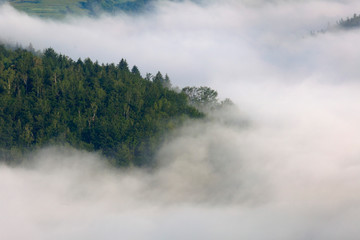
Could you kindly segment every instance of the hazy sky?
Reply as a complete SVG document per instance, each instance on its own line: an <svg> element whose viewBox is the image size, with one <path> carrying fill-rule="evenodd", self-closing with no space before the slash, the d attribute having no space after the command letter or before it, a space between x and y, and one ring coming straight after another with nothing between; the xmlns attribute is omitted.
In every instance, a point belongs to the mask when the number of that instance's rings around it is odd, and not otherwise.
<svg viewBox="0 0 360 240"><path fill-rule="evenodd" d="M340 18L351 17L360 7L360 2L355 0L339 1L297 1L265 0L219 1L214 0L203 6L190 3L158 3L155 12L140 16L103 16L98 19L68 17L65 21L44 20L24 15L6 5L0 8L0 30L3 41L16 42L26 46L31 42L36 49L50 47L75 59L89 57L100 62L116 62L125 57L130 65L136 64L142 73L160 71L169 75L175 86L208 85L217 90L221 97L230 97L238 108L216 113L205 123L190 123L175 133L157 154L160 168L150 174L139 170L120 172L109 169L97 155L72 150L65 154L63 149L49 148L34 155L35 163L20 168L0 167L0 225L0 239L207 239L304 240L359 239L360 231L356 224L360 218L360 124L360 69L357 65L360 61L360 30L346 31L331 31L311 36L310 32L334 26Z"/></svg>

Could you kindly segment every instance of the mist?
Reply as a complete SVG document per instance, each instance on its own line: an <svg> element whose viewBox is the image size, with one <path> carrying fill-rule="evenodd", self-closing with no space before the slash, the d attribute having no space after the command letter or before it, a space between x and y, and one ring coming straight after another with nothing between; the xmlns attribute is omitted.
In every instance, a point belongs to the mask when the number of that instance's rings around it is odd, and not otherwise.
<svg viewBox="0 0 360 240"><path fill-rule="evenodd" d="M331 31L313 36L309 32L324 29L360 9L360 2L352 0L304 1L259 1L213 1L203 3L158 1L153 12L138 16L121 13L115 16L104 15L96 19L71 16L62 21L35 18L16 11L7 4L0 8L0 40L25 46L31 44L37 49L51 48L74 59L89 57L102 63L117 63L124 57L130 65L137 65L143 75L160 71L169 75L173 84L182 87L189 85L207 85L217 90L221 97L230 97L237 106L211 114L205 122L189 122L171 134L156 155L159 167L151 171L139 169L118 170L107 166L100 155L77 150L51 147L35 152L23 165L16 167L0 166L0 227L0 239L220 239L327 239L358 239L360 231L356 224L360 218L360 144L360 82L360 49L356 47L360 39L360 30L344 31Z"/></svg>

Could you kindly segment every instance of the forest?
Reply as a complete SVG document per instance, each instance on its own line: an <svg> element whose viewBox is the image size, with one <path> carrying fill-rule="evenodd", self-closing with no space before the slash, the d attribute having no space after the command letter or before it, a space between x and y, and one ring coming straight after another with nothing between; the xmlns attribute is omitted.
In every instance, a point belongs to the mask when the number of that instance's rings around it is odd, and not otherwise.
<svg viewBox="0 0 360 240"><path fill-rule="evenodd" d="M144 79L135 65L130 69L127 62L123 59L117 64L100 64L89 59L75 61L66 56L57 53L51 48L45 50L41 53L36 53L31 49L8 49L5 45L0 45L0 158L8 162L14 162L27 152L45 146L55 144L65 145L89 151L96 151L107 157L114 166L154 166L154 154L168 132L183 124L186 119L201 119L206 115L199 110L207 103L217 104L217 92L207 87L188 87L176 91L172 89L169 77L158 72L155 76L147 73Z"/></svg>

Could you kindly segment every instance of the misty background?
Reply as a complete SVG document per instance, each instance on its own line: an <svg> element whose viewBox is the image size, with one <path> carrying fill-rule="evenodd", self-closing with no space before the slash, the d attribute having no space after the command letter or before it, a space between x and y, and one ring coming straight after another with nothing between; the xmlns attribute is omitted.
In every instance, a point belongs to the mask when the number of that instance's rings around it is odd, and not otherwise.
<svg viewBox="0 0 360 240"><path fill-rule="evenodd" d="M99 155L75 150L50 147L36 152L27 163L19 167L0 166L0 239L7 239L197 239L358 239L360 231L356 223L360 218L360 136L360 94L360 67L359 30L327 32L313 36L310 32L325 28L342 18L353 15L360 7L360 2L355 0L289 1L214 0L204 3L158 1L154 11L138 16L123 14L93 18L70 16L63 21L35 18L16 11L7 4L0 6L0 37L2 41L28 46L30 42L36 49L51 48L74 59L89 57L102 63L118 62L124 57L130 65L137 65L143 75L160 71L168 74L173 84L182 87L207 85L217 90L222 98L230 97L237 107L214 113L205 123L190 122L173 134L157 154L160 167L150 172L142 169L114 170L104 164Z"/></svg>

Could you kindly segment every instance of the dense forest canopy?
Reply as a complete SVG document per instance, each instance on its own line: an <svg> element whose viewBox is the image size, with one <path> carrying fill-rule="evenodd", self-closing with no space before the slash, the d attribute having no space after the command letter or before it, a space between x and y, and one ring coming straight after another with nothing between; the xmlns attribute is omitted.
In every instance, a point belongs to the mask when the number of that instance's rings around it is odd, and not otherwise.
<svg viewBox="0 0 360 240"><path fill-rule="evenodd" d="M12 162L15 155L50 144L67 144L77 148L100 152L118 166L125 166L134 165L138 166L154 164L153 157L156 150L164 139L165 133L177 127L186 119L205 117L197 108L204 97L196 95L196 88L185 88L179 92L172 90L169 77L158 72L155 76L148 74L144 79L141 75L139 69L134 65L130 70L127 62L123 59L117 64L100 64L89 59L75 61L63 55L56 53L51 47L40 54L36 54L32 51L21 49L10 50L0 44L0 138L1 158ZM211 101L211 106L216 99L217 93L209 88L203 87L198 91L198 95L205 94Z"/></svg>

